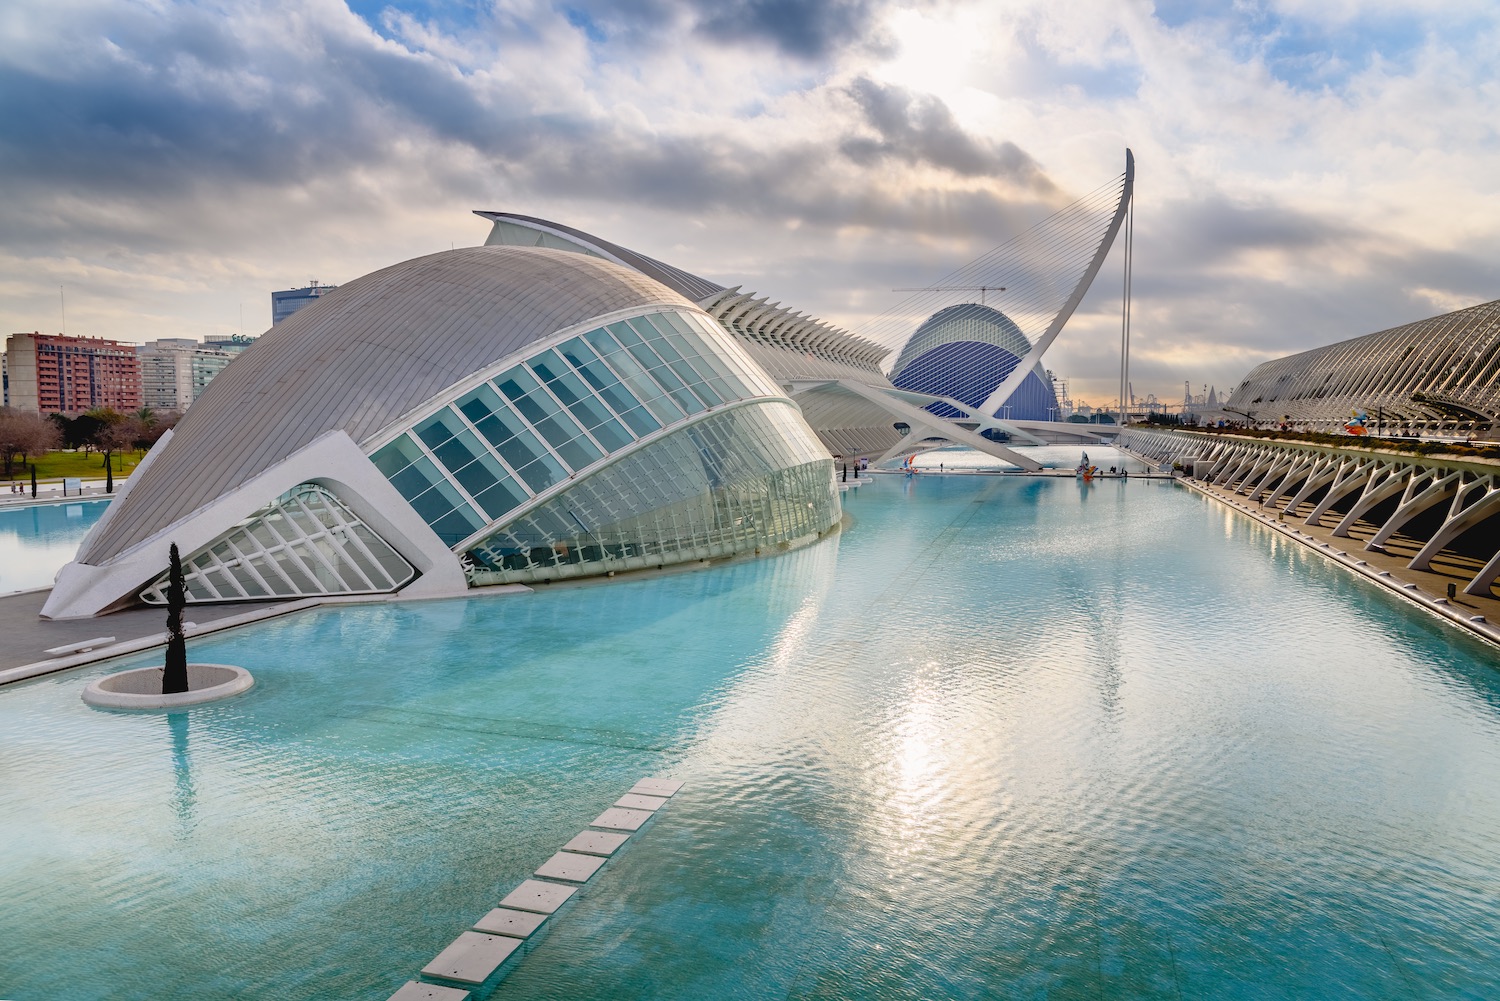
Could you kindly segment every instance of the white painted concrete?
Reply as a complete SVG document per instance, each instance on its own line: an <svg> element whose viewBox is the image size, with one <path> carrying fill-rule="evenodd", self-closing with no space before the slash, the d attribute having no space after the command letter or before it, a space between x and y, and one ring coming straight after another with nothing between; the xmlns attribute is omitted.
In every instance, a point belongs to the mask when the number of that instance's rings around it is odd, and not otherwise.
<svg viewBox="0 0 1500 1001"><path fill-rule="evenodd" d="M640 780L628 791L633 794L640 794L663 797L672 797L683 787L683 781L662 778L648 777Z"/></svg>
<svg viewBox="0 0 1500 1001"><path fill-rule="evenodd" d="M608 857L626 843L631 835L620 833L609 833L594 831L585 831L577 835L562 847L564 851L574 852Z"/></svg>
<svg viewBox="0 0 1500 1001"><path fill-rule="evenodd" d="M63 567L41 614L51 619L91 617L129 599L167 567L169 546L175 541L184 556L197 552L301 482L313 482L325 486L422 574L400 592L408 597L465 594L469 589L457 557L395 489L346 432L330 431L275 465L134 546L96 566L74 562ZM121 506L112 503L106 517Z"/></svg>
<svg viewBox="0 0 1500 1001"><path fill-rule="evenodd" d="M232 665L189 663L187 669L189 691L172 694L162 694L163 667L149 667L114 673L97 679L86 686L81 696L86 703L99 707L127 709L169 709L224 699L240 694L253 686L255 680L246 669Z"/></svg>
<svg viewBox="0 0 1500 1001"><path fill-rule="evenodd" d="M577 888L531 879L524 881L500 902L500 907L504 908L530 911L543 914L552 914L576 892Z"/></svg>
<svg viewBox="0 0 1500 1001"><path fill-rule="evenodd" d="M422 971L423 975L453 980L464 983L477 984L484 982L522 943L519 939L470 931L461 934L430 963Z"/></svg>
<svg viewBox="0 0 1500 1001"><path fill-rule="evenodd" d="M474 929L485 933L523 939L528 937L547 920L547 915L496 907L474 924Z"/></svg>
<svg viewBox="0 0 1500 1001"><path fill-rule="evenodd" d="M535 871L535 875L540 877L582 883L588 881L607 860L598 856L559 851Z"/></svg>
<svg viewBox="0 0 1500 1001"><path fill-rule="evenodd" d="M616 808L606 809L599 817L590 822L590 826L632 832L638 830L654 815L651 811Z"/></svg>
<svg viewBox="0 0 1500 1001"><path fill-rule="evenodd" d="M628 793L615 802L614 806L623 808L648 810L653 812L668 802L667 798L643 795L634 793Z"/></svg>
<svg viewBox="0 0 1500 1001"><path fill-rule="evenodd" d="M466 1001L471 995L469 991L458 988L409 981L388 999L391 1001Z"/></svg>
<svg viewBox="0 0 1500 1001"><path fill-rule="evenodd" d="M42 652L50 657L58 657L78 653L88 652L100 647L112 644L116 641L116 636L103 636L45 649Z"/></svg>

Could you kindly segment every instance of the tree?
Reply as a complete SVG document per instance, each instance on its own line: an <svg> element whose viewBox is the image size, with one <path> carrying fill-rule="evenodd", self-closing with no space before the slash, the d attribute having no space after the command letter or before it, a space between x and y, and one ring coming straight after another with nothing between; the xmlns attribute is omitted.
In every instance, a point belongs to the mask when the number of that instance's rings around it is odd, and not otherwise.
<svg viewBox="0 0 1500 1001"><path fill-rule="evenodd" d="M3 406L0 410L0 460L3 460L4 476L8 478L13 475L13 467L17 459L23 462L29 457L34 457L59 446L61 437L55 424L39 415Z"/></svg>
<svg viewBox="0 0 1500 1001"><path fill-rule="evenodd" d="M133 449L141 429L135 418L124 415L109 408L100 408L86 412L83 416L95 418L101 424L92 436L92 443L104 455L104 465L112 470L111 459L114 453Z"/></svg>
<svg viewBox="0 0 1500 1001"><path fill-rule="evenodd" d="M169 550L169 577L167 597L168 615L167 625L168 637L162 683L162 695L188 692L187 663L182 618L182 613L185 606L185 581L177 545L172 543Z"/></svg>
<svg viewBox="0 0 1500 1001"><path fill-rule="evenodd" d="M87 413L72 417L59 413L49 414L49 419L56 425L63 436L64 447L68 448L88 450L92 448L93 437L103 424L101 420Z"/></svg>
<svg viewBox="0 0 1500 1001"><path fill-rule="evenodd" d="M141 448L150 449L171 429L175 426L181 416L177 411L167 411L165 412L154 412L149 423L144 423L137 444ZM135 416L140 419L139 411Z"/></svg>

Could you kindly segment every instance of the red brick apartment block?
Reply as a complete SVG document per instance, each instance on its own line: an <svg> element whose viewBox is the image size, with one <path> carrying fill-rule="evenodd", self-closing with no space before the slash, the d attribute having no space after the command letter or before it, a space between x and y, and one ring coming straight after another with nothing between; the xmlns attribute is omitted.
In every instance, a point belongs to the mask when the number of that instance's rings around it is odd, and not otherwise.
<svg viewBox="0 0 1500 1001"><path fill-rule="evenodd" d="M101 338L23 333L8 336L6 346L10 404L15 408L34 412L75 414L98 407L108 407L124 413L136 410L143 406L141 369L134 345Z"/></svg>

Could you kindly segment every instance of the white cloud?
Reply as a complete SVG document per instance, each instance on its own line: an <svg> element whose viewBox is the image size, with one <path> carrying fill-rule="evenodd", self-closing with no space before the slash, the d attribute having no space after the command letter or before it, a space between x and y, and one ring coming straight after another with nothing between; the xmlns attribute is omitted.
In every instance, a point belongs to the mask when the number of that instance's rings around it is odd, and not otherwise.
<svg viewBox="0 0 1500 1001"><path fill-rule="evenodd" d="M1173 399L1183 379L1232 386L1254 361L1500 295L1500 216L1496 15L1484 5L1276 5L1161 19L1149 4L1079 0L889 6L828 0L794 24L778 24L761 5L640 0L564 14L540 1L499 1L462 24L390 9L372 27L332 0L268 0L247 4L12 3L0 17L0 149L9 196L0 207L1 320L13 331L55 326L57 284L68 284L70 329L135 340L236 330L241 303L252 330L268 321L268 291L312 278L340 282L406 257L484 238L470 208L512 209L553 218L850 326L893 305L892 286L922 282L1007 239L1062 194L1088 191L1118 171L1125 144L1139 156L1135 388ZM1090 399L1114 394L1119 272L1110 266L1047 362ZM1398 45L1380 32L1395 21L1421 29ZM1332 25L1364 47L1325 41Z"/></svg>

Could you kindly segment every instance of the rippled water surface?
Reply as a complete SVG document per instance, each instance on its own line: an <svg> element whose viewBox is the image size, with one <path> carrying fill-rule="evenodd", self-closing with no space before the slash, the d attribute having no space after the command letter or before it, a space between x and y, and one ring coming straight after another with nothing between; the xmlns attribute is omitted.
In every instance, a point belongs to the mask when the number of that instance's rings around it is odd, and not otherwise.
<svg viewBox="0 0 1500 1001"><path fill-rule="evenodd" d="M112 714L84 707L77 691L99 668L0 690L0 996L7 998L384 998L643 774L684 778L684 792L597 876L487 996L503 999L1500 997L1500 676L1496 652L1171 483L888 475L846 497L852 529L786 557L651 579L503 597L323 610L193 645L194 659L245 664L260 682L246 697L169 716Z"/></svg>
<svg viewBox="0 0 1500 1001"><path fill-rule="evenodd" d="M0 594L52 585L57 570L71 560L84 537L106 508L108 501L81 501L77 503L44 504L0 509Z"/></svg>

